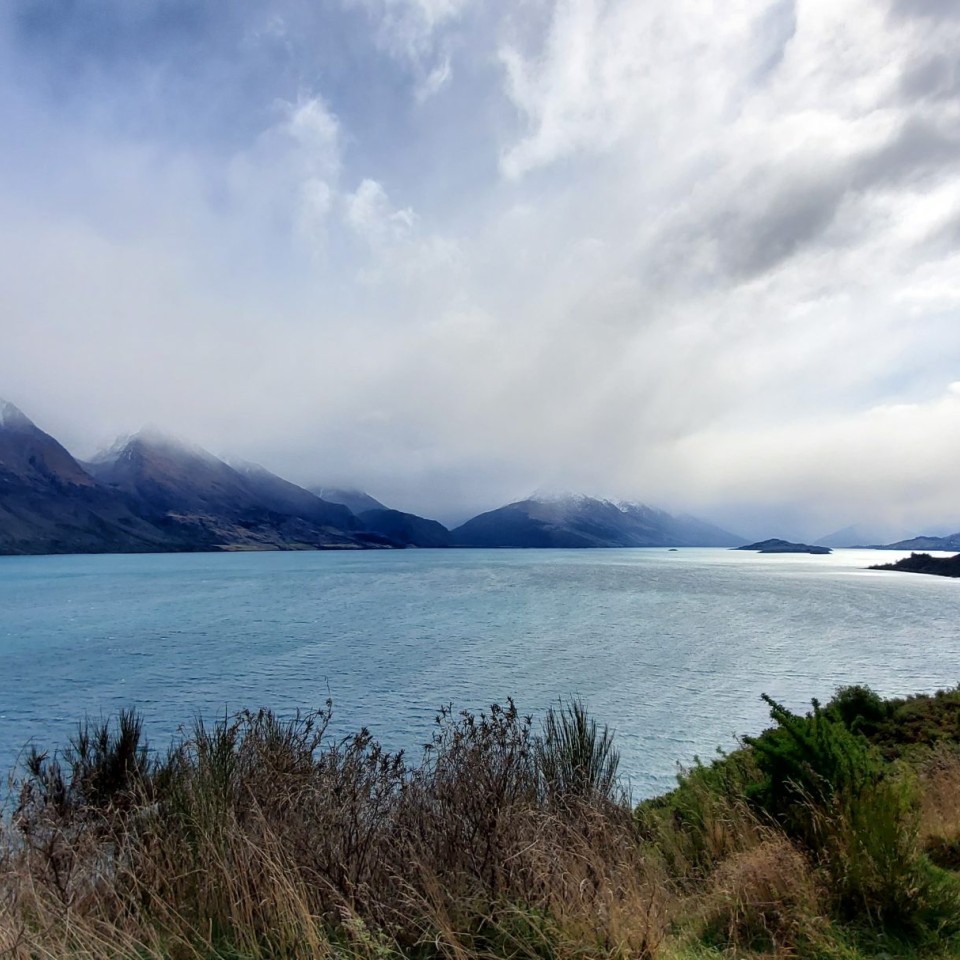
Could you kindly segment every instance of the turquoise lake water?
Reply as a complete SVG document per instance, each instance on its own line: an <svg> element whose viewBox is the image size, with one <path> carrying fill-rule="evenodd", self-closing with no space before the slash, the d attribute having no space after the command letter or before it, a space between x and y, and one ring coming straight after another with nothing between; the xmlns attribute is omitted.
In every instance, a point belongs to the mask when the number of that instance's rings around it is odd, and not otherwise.
<svg viewBox="0 0 960 960"><path fill-rule="evenodd" d="M336 730L346 734L366 724L387 746L419 752L440 703L475 708L513 696L522 712L539 713L559 697L580 693L598 718L613 727L635 798L670 787L679 762L734 746L736 734L759 732L767 722L763 691L796 709L848 682L867 683L885 695L930 691L960 683L960 580L864 571L866 565L900 556L863 551L837 551L830 557L768 556L719 550L469 551L410 550L393 552L214 554L0 558L0 768L9 770L24 743L62 744L84 715L99 718L131 704L144 712L151 740L160 747L198 712L209 718L246 707L271 706L285 713L334 700Z"/></svg>

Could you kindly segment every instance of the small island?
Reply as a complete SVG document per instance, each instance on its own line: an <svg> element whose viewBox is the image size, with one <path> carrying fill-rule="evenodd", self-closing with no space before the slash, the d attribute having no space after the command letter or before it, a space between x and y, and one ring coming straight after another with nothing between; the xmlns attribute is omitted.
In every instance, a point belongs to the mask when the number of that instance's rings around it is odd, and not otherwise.
<svg viewBox="0 0 960 960"><path fill-rule="evenodd" d="M928 553L914 553L893 563L870 566L870 570L880 570L929 574L956 578L960 577L960 554L950 557L934 557Z"/></svg>
<svg viewBox="0 0 960 960"><path fill-rule="evenodd" d="M766 554L777 553L797 553L821 555L832 554L831 548L818 545L812 545L800 543L796 543L774 538L735 548L742 551L752 551Z"/></svg>

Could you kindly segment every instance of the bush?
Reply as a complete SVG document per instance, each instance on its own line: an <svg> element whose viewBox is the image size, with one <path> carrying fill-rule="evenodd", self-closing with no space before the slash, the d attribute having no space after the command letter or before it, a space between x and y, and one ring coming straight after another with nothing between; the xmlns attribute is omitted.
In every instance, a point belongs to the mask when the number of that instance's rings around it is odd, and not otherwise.
<svg viewBox="0 0 960 960"><path fill-rule="evenodd" d="M535 755L542 788L547 798L555 802L574 799L614 801L618 784L617 775L620 757L613 744L613 735L606 726L600 729L595 719L590 717L583 702L579 698L565 704L562 699L556 707L551 706L544 717L542 735L537 739Z"/></svg>
<svg viewBox="0 0 960 960"><path fill-rule="evenodd" d="M883 699L870 688L862 685L852 685L839 688L825 709L828 716L841 722L853 732L861 732L867 737L891 716L891 704Z"/></svg>
<svg viewBox="0 0 960 960"><path fill-rule="evenodd" d="M752 791L753 800L780 822L789 835L800 842L828 872L837 909L846 917L860 916L880 925L910 926L923 906L924 881L918 840L919 804L913 778L904 767L884 763L878 751L839 720L831 718L814 700L812 714L796 716L766 696L777 727L756 738L748 738L765 779Z"/></svg>
<svg viewBox="0 0 960 960"><path fill-rule="evenodd" d="M29 829L30 822L38 818L47 820L72 816L97 817L119 814L145 801L152 791L156 765L150 758L150 751L142 732L143 718L133 709L121 710L115 726L108 719L97 724L84 720L62 754L45 752L32 747L25 760L28 777L22 785L16 817L24 829Z"/></svg>
<svg viewBox="0 0 960 960"><path fill-rule="evenodd" d="M0 949L25 937L23 956L61 956L71 951L50 945L47 930L92 937L87 955L106 955L98 930L129 945L115 955L286 957L478 956L485 951L534 956L647 956L664 934L669 891L658 862L649 860L637 839L630 809L609 802L614 761L609 732L598 730L581 707L570 715L603 761L585 779L576 759L568 769L577 775L547 795L537 757L554 755L533 732L533 722L510 701L479 713L441 709L431 741L418 765L383 749L367 729L338 740L329 735L330 707L283 721L270 711L246 712L185 731L162 762L147 762L139 721L80 737L62 766L38 752L27 764L20 812L0 846Z"/></svg>

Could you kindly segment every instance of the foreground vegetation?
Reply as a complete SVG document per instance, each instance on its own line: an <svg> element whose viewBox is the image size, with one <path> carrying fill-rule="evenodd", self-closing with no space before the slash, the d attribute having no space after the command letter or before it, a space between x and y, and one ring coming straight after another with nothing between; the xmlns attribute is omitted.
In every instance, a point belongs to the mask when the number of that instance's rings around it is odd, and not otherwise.
<svg viewBox="0 0 960 960"><path fill-rule="evenodd" d="M617 782L617 754L609 731L596 725L579 702L560 704L537 726L510 703L477 715L441 710L430 745L416 765L383 750L367 731L339 741L329 734L330 708L283 722L270 712L248 713L208 726L200 722L160 759L149 751L137 715L123 712L115 724L84 725L62 755L32 751L15 783L0 842L0 955L15 958L160 958L167 960L344 957L359 960L653 958L676 960L757 956L828 958L960 957L960 690L885 702L863 687L850 687L800 717L769 701L774 726L733 753L683 773L674 792L632 808Z"/></svg>

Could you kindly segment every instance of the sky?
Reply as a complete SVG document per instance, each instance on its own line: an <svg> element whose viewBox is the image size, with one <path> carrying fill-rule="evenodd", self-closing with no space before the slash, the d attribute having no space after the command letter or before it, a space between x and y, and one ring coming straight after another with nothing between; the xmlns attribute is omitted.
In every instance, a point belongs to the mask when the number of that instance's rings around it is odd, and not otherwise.
<svg viewBox="0 0 960 960"><path fill-rule="evenodd" d="M0 392L82 458L149 423L227 456L256 462L299 483L359 485L391 505L452 521L544 489L580 491L695 512L747 535L821 535L853 523L907 532L960 530L960 6L952 0L42 0L7 0L0 16Z"/></svg>

